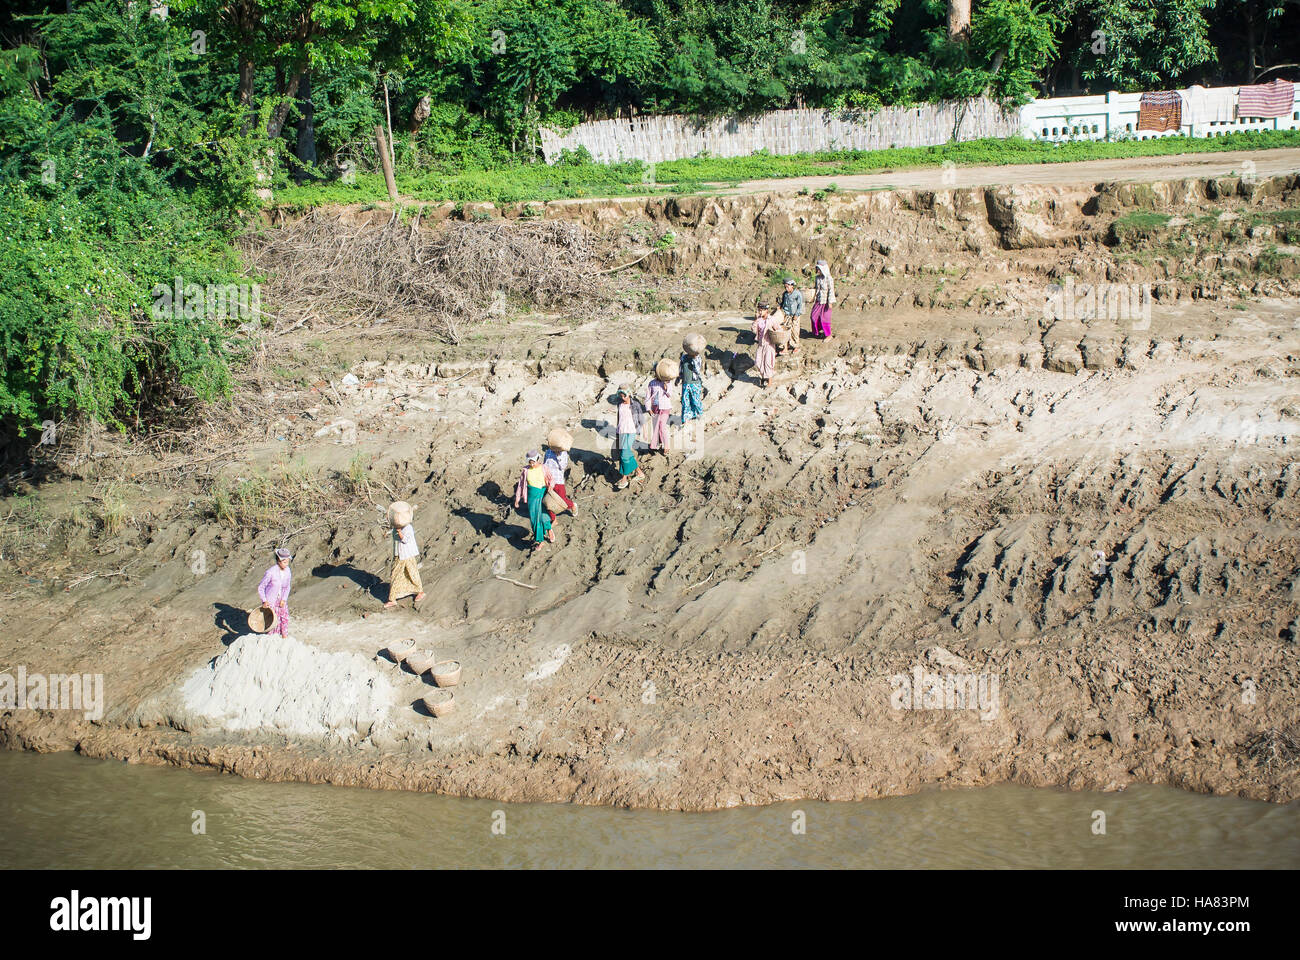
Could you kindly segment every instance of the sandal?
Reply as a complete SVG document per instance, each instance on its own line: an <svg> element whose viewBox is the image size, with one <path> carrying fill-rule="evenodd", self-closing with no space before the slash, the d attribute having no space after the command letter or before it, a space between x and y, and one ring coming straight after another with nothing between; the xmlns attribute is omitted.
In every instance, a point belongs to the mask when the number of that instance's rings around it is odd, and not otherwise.
<svg viewBox="0 0 1300 960"><path fill-rule="evenodd" d="M385 609L392 609L398 606L397 602L390 600L385 603L384 606Z"/></svg>

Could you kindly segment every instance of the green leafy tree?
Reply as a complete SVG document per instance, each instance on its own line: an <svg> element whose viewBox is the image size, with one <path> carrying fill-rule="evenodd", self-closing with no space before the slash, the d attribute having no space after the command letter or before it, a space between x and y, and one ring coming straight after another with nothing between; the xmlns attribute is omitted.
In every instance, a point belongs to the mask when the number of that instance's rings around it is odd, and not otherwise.
<svg viewBox="0 0 1300 960"><path fill-rule="evenodd" d="M234 56L237 68L237 102L255 111L259 95L257 77L259 69L269 70L272 81L263 95L267 101L265 131L268 138L277 139L286 121L303 77L310 68L328 68L365 61L372 57L385 31L398 29L414 21L421 10L421 0L371 0L364 4L310 0L173 0L174 9L189 21L207 25L222 41L217 50Z"/></svg>
<svg viewBox="0 0 1300 960"><path fill-rule="evenodd" d="M1063 0L1062 15L1085 17L1100 41L1098 54L1084 57L1081 49L1082 76L1087 80L1103 82L1114 89L1135 90L1175 85L1192 71L1215 60L1216 54L1211 39L1207 14L1217 0Z"/></svg>
<svg viewBox="0 0 1300 960"><path fill-rule="evenodd" d="M0 358L3 362L0 409L7 430L22 435L46 419L77 415L122 425L150 410L185 398L217 396L229 386L229 334L220 316L152 315L152 290L179 277L198 285L240 283L239 264L224 229L235 212L232 204L248 198L246 178L241 192L237 163L222 164L223 149L232 157L242 152L221 137L221 120L203 116L190 105L199 81L187 56L188 34L160 18L144 19L109 0L97 0L60 14L32 19L39 44L0 58L0 117L23 119L0 142Z"/></svg>
<svg viewBox="0 0 1300 960"><path fill-rule="evenodd" d="M1045 5L1027 0L990 0L977 8L972 26L972 53L988 70L988 90L1004 99L1023 102L1029 99L1038 83L1041 68L1057 54L1058 44L1057 37L1062 25L1058 17L1046 9Z"/></svg>

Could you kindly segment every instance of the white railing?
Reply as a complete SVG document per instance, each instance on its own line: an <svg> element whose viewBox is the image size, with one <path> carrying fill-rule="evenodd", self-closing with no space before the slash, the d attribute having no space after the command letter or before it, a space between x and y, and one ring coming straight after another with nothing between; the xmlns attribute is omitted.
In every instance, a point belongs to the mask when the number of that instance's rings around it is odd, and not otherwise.
<svg viewBox="0 0 1300 960"><path fill-rule="evenodd" d="M1138 130L1138 112L1141 93L1110 93L1103 95L1065 97L1033 100L1021 108L1021 133L1025 138L1058 142L1085 140L1145 139L1179 135L1206 138L1237 132L1259 130L1300 130L1300 111L1294 103L1290 116L1264 119L1236 119L1211 123L1183 124L1178 130L1162 131ZM1234 103L1239 87L1217 89L1231 89Z"/></svg>
<svg viewBox="0 0 1300 960"><path fill-rule="evenodd" d="M749 156L763 149L778 156L820 151L888 149L894 147L940 145L951 141L1014 136L1021 120L1016 110L1005 110L990 99L979 99L901 107L883 107L873 112L808 109L774 111L750 117L707 117L660 115L582 123L566 131L540 130L545 162L554 163L564 151L583 147L598 163L637 159L650 163L701 156L726 157Z"/></svg>

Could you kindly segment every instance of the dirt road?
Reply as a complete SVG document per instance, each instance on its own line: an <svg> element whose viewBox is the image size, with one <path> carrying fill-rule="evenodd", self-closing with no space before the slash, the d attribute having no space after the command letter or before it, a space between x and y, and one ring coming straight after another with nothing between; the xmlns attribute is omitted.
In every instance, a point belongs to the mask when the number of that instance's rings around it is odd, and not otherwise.
<svg viewBox="0 0 1300 960"><path fill-rule="evenodd" d="M1008 184L1065 185L1121 180L1149 181L1241 175L1247 161L1253 162L1255 176L1262 177L1300 171L1300 148L1098 160L1055 164L1049 163L997 166L958 166L945 170L941 168L920 168L873 174L766 179L746 181L731 187L718 184L713 192L725 195L771 192L796 194L800 189L819 190L832 183L845 190L902 189L939 190Z"/></svg>

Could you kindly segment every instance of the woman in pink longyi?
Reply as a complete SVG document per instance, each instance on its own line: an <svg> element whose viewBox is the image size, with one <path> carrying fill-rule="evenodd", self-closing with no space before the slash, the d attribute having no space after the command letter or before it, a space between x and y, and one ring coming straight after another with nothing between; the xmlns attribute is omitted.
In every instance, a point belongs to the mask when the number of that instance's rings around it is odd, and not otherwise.
<svg viewBox="0 0 1300 960"><path fill-rule="evenodd" d="M779 322L772 316L770 305L759 302L756 306L756 316L751 327L756 340L755 369L761 386L767 389L774 374L777 351L769 337L769 330Z"/></svg>
<svg viewBox="0 0 1300 960"><path fill-rule="evenodd" d="M818 259L815 264L816 276L811 313L812 330L815 336L828 341L833 340L831 329L832 308L836 301L834 282L830 274L827 261Z"/></svg>
<svg viewBox="0 0 1300 960"><path fill-rule="evenodd" d="M280 548L275 551L276 564L267 570L258 588L262 609L274 610L278 620L275 630L283 637L287 637L289 621L287 602L291 586L292 577L290 568L291 554L287 548Z"/></svg>
<svg viewBox="0 0 1300 960"><path fill-rule="evenodd" d="M653 416L650 444L650 450L668 457L669 449L668 421L672 411L672 402L669 386L656 375L648 384L648 407Z"/></svg>

